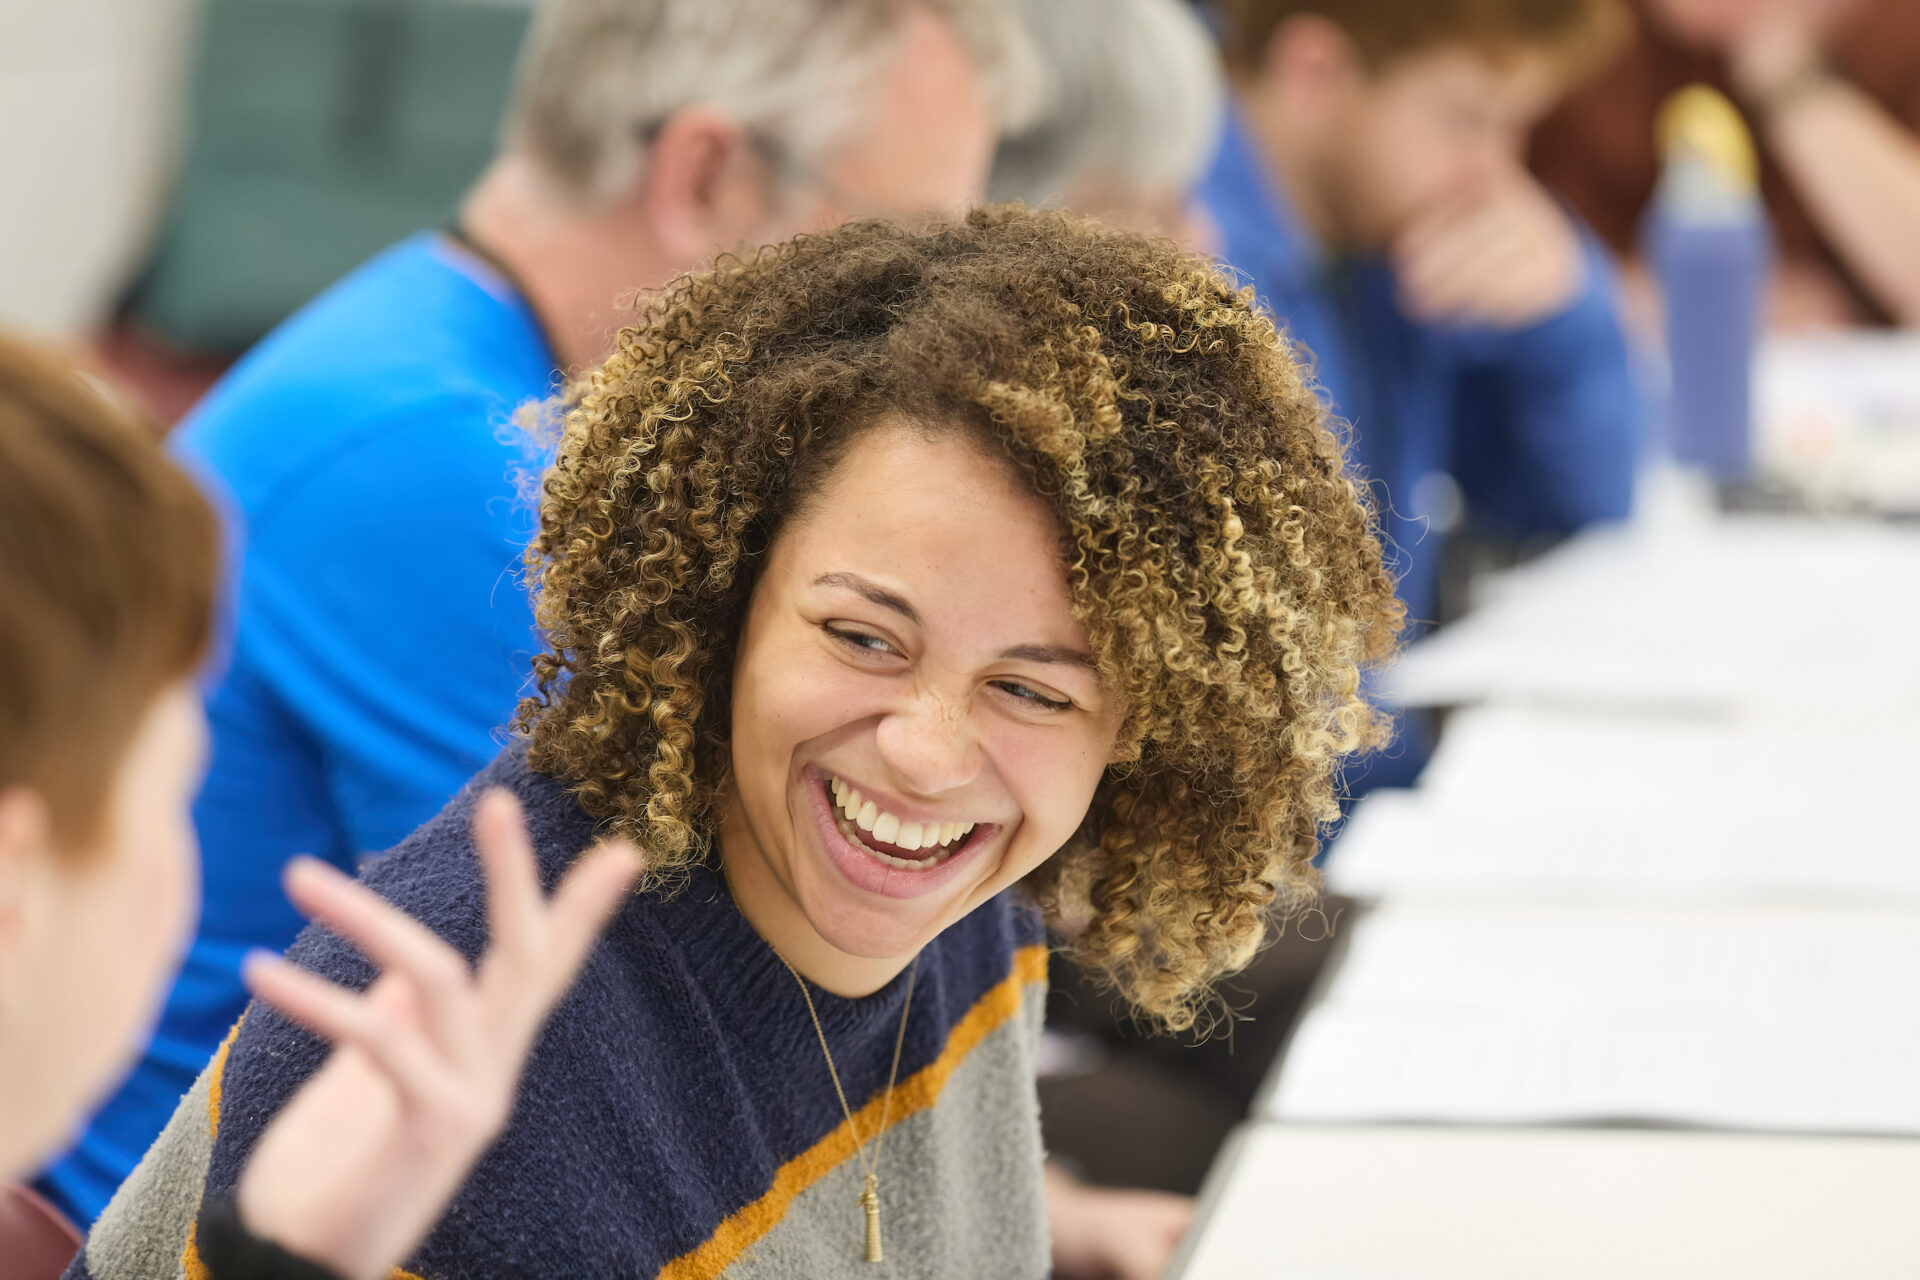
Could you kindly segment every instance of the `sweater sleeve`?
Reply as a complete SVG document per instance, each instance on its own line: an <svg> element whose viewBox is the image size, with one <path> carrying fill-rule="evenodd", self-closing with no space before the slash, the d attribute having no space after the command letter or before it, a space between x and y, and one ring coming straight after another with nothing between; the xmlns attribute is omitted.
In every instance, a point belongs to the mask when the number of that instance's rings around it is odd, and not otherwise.
<svg viewBox="0 0 1920 1280"><path fill-rule="evenodd" d="M1590 522L1627 516L1647 418L1647 404L1631 368L1628 342L1618 316L1616 273L1604 249L1588 235L1583 244L1587 285L1563 312L1523 329L1506 332L1481 330L1459 336L1462 367L1451 470L1477 511L1517 534L1570 531Z"/></svg>
<svg viewBox="0 0 1920 1280"><path fill-rule="evenodd" d="M207 1203L199 1217L195 1234L202 1263L213 1280L341 1280L335 1272L252 1235L241 1220L235 1201L225 1197Z"/></svg>

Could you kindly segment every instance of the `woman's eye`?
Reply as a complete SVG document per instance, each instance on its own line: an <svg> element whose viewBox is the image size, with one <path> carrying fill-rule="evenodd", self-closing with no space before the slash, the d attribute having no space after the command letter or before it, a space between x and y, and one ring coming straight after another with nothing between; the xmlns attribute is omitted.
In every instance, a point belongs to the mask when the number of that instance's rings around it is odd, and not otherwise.
<svg viewBox="0 0 1920 1280"><path fill-rule="evenodd" d="M996 681L995 686L1020 700L1030 702L1037 707L1049 711L1065 711L1073 705L1067 701L1047 697L1030 687L1015 681Z"/></svg>
<svg viewBox="0 0 1920 1280"><path fill-rule="evenodd" d="M892 645L880 637L868 633L840 628L829 625L824 628L828 633L843 644L872 653L891 653L896 652Z"/></svg>

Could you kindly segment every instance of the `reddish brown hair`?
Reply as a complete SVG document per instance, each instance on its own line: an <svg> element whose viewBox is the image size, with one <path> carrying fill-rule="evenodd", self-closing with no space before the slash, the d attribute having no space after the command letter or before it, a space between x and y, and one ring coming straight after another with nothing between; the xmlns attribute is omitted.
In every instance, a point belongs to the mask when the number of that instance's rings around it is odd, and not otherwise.
<svg viewBox="0 0 1920 1280"><path fill-rule="evenodd" d="M50 808L55 844L66 850L85 849L97 841L114 769L156 694L193 671L207 648L218 569L218 521L191 480L164 455L153 433L98 392L75 370L39 351L0 336L0 645L0 789L23 785L39 793Z"/></svg>
<svg viewBox="0 0 1920 1280"><path fill-rule="evenodd" d="M1290 18L1313 14L1334 23L1348 34L1367 63L1376 67L1400 57L1448 44L1468 44L1503 56L1524 50L1542 50L1563 60L1570 75L1602 58L1615 47L1628 19L1618 0L1217 0L1227 61L1238 74L1258 74L1275 32Z"/></svg>

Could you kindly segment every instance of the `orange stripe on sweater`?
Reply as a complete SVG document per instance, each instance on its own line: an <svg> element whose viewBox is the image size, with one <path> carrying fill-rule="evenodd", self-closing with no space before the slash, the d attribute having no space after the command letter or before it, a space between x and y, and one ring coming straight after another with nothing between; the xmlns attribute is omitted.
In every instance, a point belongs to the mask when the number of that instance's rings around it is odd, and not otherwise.
<svg viewBox="0 0 1920 1280"><path fill-rule="evenodd" d="M659 1280L712 1280L782 1220L795 1197L856 1154L855 1128L844 1120L833 1131L777 1171L771 1188L762 1196L725 1219L702 1245L669 1263L659 1274ZM1024 986L1047 981L1047 947L1036 944L1016 951L1010 975L983 995L951 1031L939 1057L895 1088L888 1129L934 1104L960 1062L991 1033L1018 1013L1024 1001ZM878 1130L887 1099L884 1093L870 1100L853 1119L861 1134L872 1136Z"/></svg>
<svg viewBox="0 0 1920 1280"><path fill-rule="evenodd" d="M224 1071L230 1052L245 1019L244 1011L216 1053L209 1067L210 1077L207 1108L207 1118L210 1145L217 1139L220 1117ZM211 1273L197 1252L197 1212L195 1220L189 1224L182 1260L187 1280L211 1280Z"/></svg>
<svg viewBox="0 0 1920 1280"><path fill-rule="evenodd" d="M231 1049L245 1019L244 1012L217 1052L210 1065L211 1076L208 1099L208 1124L211 1138L216 1139L219 1128L224 1070ZM190 1223L182 1260L187 1280L214 1280L210 1271L197 1252L197 1212L195 1221ZM390 1274L389 1280L423 1280L423 1278L395 1267Z"/></svg>

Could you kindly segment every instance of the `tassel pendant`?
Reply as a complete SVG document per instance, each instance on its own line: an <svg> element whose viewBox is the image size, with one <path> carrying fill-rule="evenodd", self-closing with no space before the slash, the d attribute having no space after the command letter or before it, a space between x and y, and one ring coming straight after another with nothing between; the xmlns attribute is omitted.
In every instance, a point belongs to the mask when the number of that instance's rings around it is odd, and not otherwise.
<svg viewBox="0 0 1920 1280"><path fill-rule="evenodd" d="M865 1213L865 1260L870 1263L883 1262L883 1256L879 1220L879 1203L876 1174L868 1173L865 1178L865 1187L858 1199Z"/></svg>

